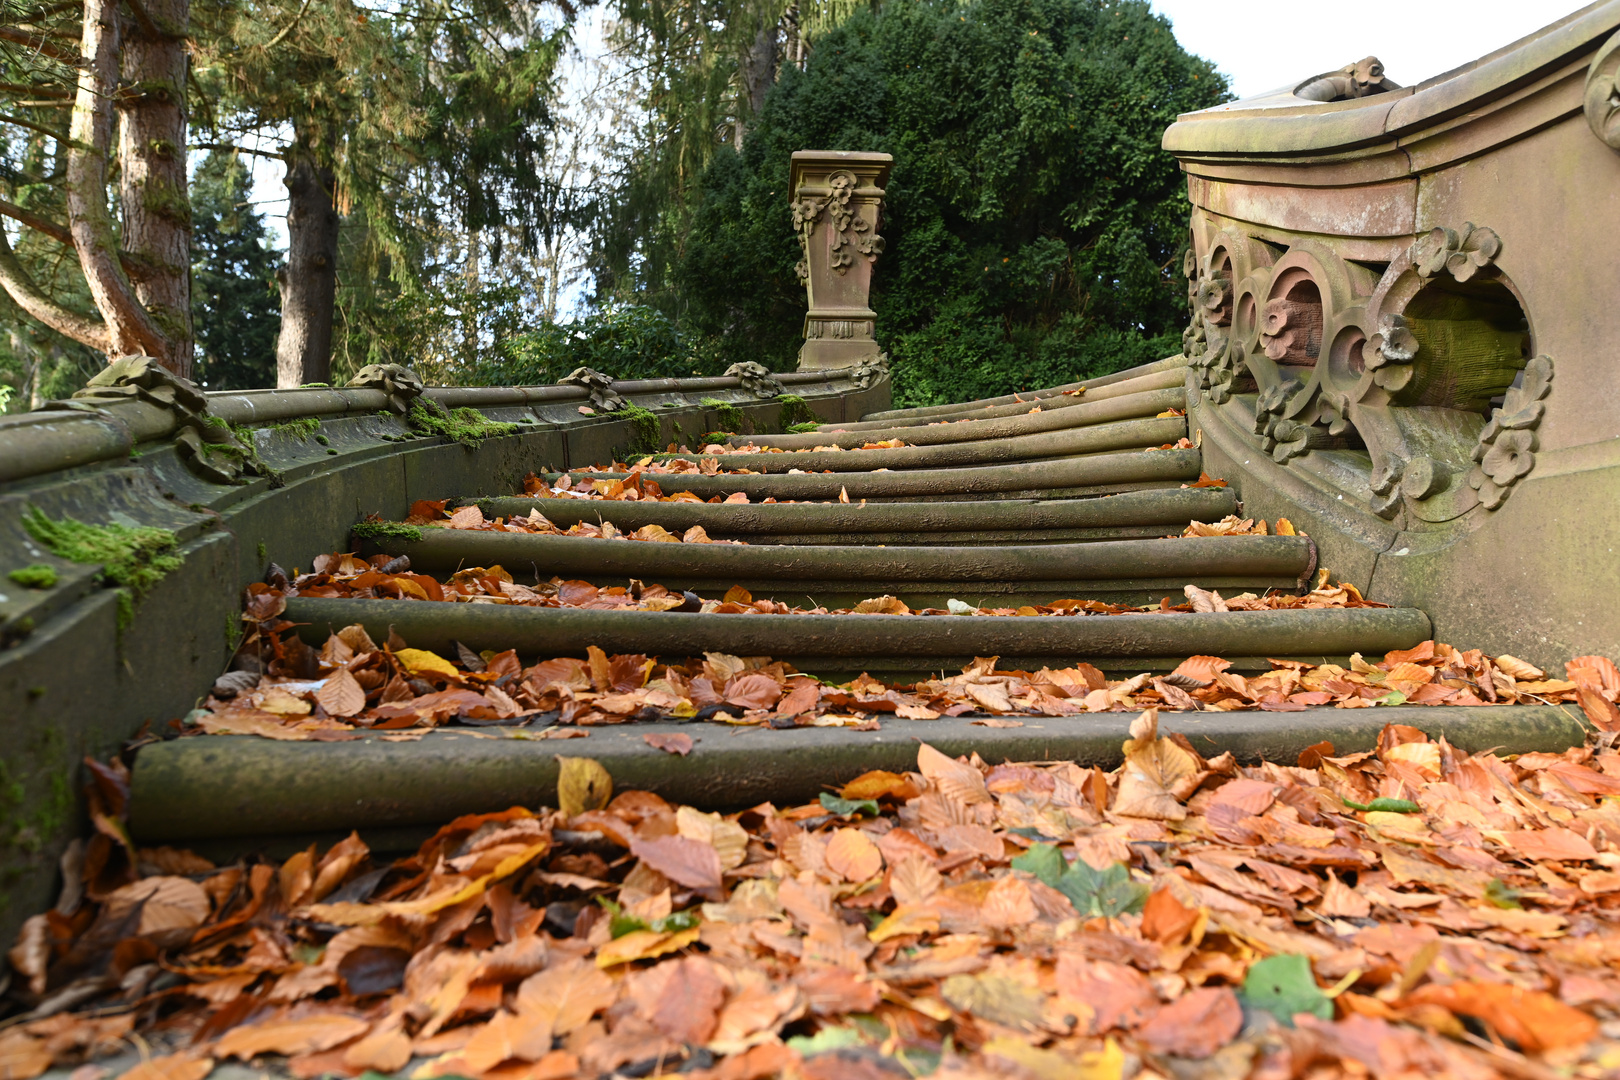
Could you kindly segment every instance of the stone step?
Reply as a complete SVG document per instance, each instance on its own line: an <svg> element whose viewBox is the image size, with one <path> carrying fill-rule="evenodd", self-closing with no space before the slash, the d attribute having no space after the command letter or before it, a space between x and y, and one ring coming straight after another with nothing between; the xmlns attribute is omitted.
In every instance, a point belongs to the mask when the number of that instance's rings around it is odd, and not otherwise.
<svg viewBox="0 0 1620 1080"><path fill-rule="evenodd" d="M354 742L320 743L241 738L191 738L143 746L133 769L130 829L140 845L185 844L221 861L266 848L283 858L313 842L332 843L353 828L380 850L413 850L427 834L459 815L556 804L557 752L594 757L608 769L618 790L641 789L702 809L730 811L768 801L782 807L807 802L870 769L914 770L919 741L952 756L976 753L989 763L1073 759L1082 766L1115 767L1135 711L1064 717L1024 717L1021 728L975 726L969 717L916 721L885 718L879 731L800 727L787 729L663 723L591 728L589 738L560 743L525 738L502 729L444 729L412 742L392 742L370 732ZM1460 751L1555 752L1582 745L1585 730L1569 710L1555 706L1397 707L1351 710L1326 708L1287 713L1205 712L1175 714L1173 727L1200 748L1230 750L1241 762L1294 762L1305 747L1326 740L1341 754L1373 750L1385 723L1406 724L1444 737ZM688 757L674 757L645 744L645 733L678 731L692 735L696 746Z"/></svg>
<svg viewBox="0 0 1620 1080"><path fill-rule="evenodd" d="M810 503L740 504L578 499L484 498L476 501L486 518L514 518L537 511L563 529L580 522L599 524L609 521L624 533L654 524L678 534L699 525L714 539L737 539L753 544L937 544L1030 543L1045 540L1105 540L1140 536L1157 538L1180 531L1191 521L1213 522L1237 512L1237 497L1227 488L1145 490L1091 499L902 503Z"/></svg>
<svg viewBox="0 0 1620 1080"><path fill-rule="evenodd" d="M1202 458L1197 450L1136 450L973 467L916 469L884 472L705 474L698 473L648 474L667 495L688 491L705 499L743 493L754 501L770 498L781 500L839 501L842 494L855 503L862 499L896 501L957 501L965 499L1061 499L1173 486L1199 478ZM628 479L629 472L568 473L574 480ZM553 483L562 473L545 471L539 475Z"/></svg>

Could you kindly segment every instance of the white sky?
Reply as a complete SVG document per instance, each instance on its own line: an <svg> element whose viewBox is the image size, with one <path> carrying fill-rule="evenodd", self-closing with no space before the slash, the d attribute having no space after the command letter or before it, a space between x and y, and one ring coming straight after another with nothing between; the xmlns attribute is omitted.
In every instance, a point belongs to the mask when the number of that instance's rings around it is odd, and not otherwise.
<svg viewBox="0 0 1620 1080"><path fill-rule="evenodd" d="M1187 50L1207 58L1232 79L1232 90L1239 98L1256 95L1373 55L1383 61L1389 79L1407 86L1467 63L1533 32L1584 5L1576 0L1358 0L1353 4L1292 0L1152 0L1152 10L1170 19L1178 41Z"/></svg>
<svg viewBox="0 0 1620 1080"><path fill-rule="evenodd" d="M1408 86L1463 64L1510 43L1585 5L1573 0L1357 0L1354 5L1303 0L1152 0L1152 10L1169 18L1178 41L1188 50L1211 60L1229 79L1237 97L1252 96L1373 55L1380 57L1393 81ZM253 201L264 214L278 250L286 250L284 168L279 162L256 157L250 160L254 181ZM600 8L592 8L576 27L575 42L587 55L602 55ZM585 289L577 284L563 305L565 315L583 301Z"/></svg>

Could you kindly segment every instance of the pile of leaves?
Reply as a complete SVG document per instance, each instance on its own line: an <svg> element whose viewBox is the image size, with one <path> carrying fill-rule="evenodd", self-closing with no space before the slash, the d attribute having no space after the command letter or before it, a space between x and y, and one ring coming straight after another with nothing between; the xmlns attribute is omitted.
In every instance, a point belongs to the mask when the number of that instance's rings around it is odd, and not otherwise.
<svg viewBox="0 0 1620 1080"><path fill-rule="evenodd" d="M419 501L413 505L407 523L469 531L503 532L656 542L720 544L740 545L741 541L711 539L702 526L693 526L678 535L656 524L648 524L626 534L608 521L594 524L582 520L563 530L534 508L527 516L486 519L478 505L469 505L447 512L444 501ZM622 494L623 485L618 481L605 482L620 485ZM329 560L335 556L322 556Z"/></svg>
<svg viewBox="0 0 1620 1080"><path fill-rule="evenodd" d="M563 758L557 809L520 807L456 819L397 862L375 857L358 835L272 863L250 858L222 868L184 850L135 848L122 825L129 780L122 764L92 765L94 837L68 859L69 881L57 908L28 920L12 952L15 1014L0 1033L0 1069L20 1080L135 1042L150 1056L129 1077L202 1080L219 1061L281 1058L297 1078L406 1070L409 1077L550 1078L681 1074L706 1080L933 1076L1113 1080L1129 1077L1601 1077L1620 1071L1620 758L1605 741L1561 754L1467 755L1410 727L1386 726L1373 752L1339 755L1325 742L1289 764L1238 765L1229 753L1207 760L1148 709L1137 720L1112 773L1067 762L992 765L919 746L915 773L870 772L809 804L709 814L639 790L613 794L611 776L591 758Z"/></svg>
<svg viewBox="0 0 1620 1080"><path fill-rule="evenodd" d="M1252 535L1302 536L1287 518L1277 518L1274 528L1268 531L1268 525L1265 519L1253 519L1241 518L1236 515L1229 515L1217 522L1192 521L1179 536L1184 537L1202 537Z"/></svg>
<svg viewBox="0 0 1620 1080"><path fill-rule="evenodd" d="M343 741L360 737L357 728L390 731L389 739L414 741L437 726L527 728L518 737L583 738L593 726L674 720L785 728L808 726L878 729L887 716L916 721L967 715L986 727L1019 727L1026 717L1074 716L1148 708L1195 711L1300 711L1314 707L1362 708L1396 704L1451 705L1579 703L1597 728L1620 731L1620 672L1604 657L1582 657L1568 662L1566 679L1548 679L1541 670L1510 656L1492 657L1431 642L1369 664L1357 654L1348 668L1274 659L1271 672L1244 677L1221 657L1192 656L1166 676L1143 673L1115 680L1088 663L1034 672L998 669L996 657L975 659L959 675L891 685L865 674L846 684L823 681L776 660L708 652L702 659L670 664L642 654L609 655L592 645L584 658L556 657L525 665L514 650L477 652L458 645L454 659L409 646L394 633L380 645L358 624L343 628L316 650L292 632L282 592L260 584L249 595L247 617L254 627L239 649L233 670L220 677L203 705L176 726L181 736L248 735L284 740Z"/></svg>

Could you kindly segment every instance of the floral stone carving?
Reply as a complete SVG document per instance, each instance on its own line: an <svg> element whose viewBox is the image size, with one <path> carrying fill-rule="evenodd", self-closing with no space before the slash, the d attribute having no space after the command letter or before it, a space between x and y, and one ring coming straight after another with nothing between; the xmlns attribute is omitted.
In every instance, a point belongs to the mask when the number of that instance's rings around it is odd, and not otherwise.
<svg viewBox="0 0 1620 1080"><path fill-rule="evenodd" d="M1379 331L1363 345L1361 353L1363 364L1375 385L1391 393L1399 391L1409 383L1413 376L1412 362L1420 345L1402 315L1385 313L1379 320Z"/></svg>
<svg viewBox="0 0 1620 1080"><path fill-rule="evenodd" d="M362 367L346 385L350 388L380 389L388 395L388 408L400 416L406 415L413 400L422 394L425 385L416 373L403 365L393 364L372 364Z"/></svg>
<svg viewBox="0 0 1620 1080"><path fill-rule="evenodd" d="M767 368L756 362L741 362L732 365L724 372L725 376L738 378L744 387L757 397L764 398L774 398L783 393L783 385L774 378Z"/></svg>
<svg viewBox="0 0 1620 1080"><path fill-rule="evenodd" d="M1478 491L1481 504L1490 510L1499 507L1514 484L1534 468L1534 451L1538 448L1535 431L1545 410L1543 400L1549 392L1553 376L1553 362L1548 356L1538 356L1526 366L1520 386L1510 389L1481 432L1472 457L1477 464L1468 477L1469 486Z"/></svg>
<svg viewBox="0 0 1620 1080"><path fill-rule="evenodd" d="M1307 452L1313 425L1287 417L1286 413L1302 389L1302 384L1292 379L1285 379L1266 388L1258 397L1254 426L1255 433L1260 436L1261 447L1279 463L1284 463Z"/></svg>
<svg viewBox="0 0 1620 1080"><path fill-rule="evenodd" d="M73 402L60 404L68 408L133 399L170 411L176 418L175 444L182 459L192 471L205 480L220 484L242 484L243 472L269 476L278 483L268 468L260 463L255 448L236 434L223 420L209 414L208 398L195 383L177 376L163 367L157 359L147 356L132 356L113 361L89 381L86 387L73 395Z"/></svg>
<svg viewBox="0 0 1620 1080"><path fill-rule="evenodd" d="M1470 280L1481 270L1491 265L1501 250L1502 244L1497 234L1489 228L1477 227L1468 221L1460 231L1438 226L1413 244L1410 255L1413 266L1419 277L1425 281L1445 271L1460 283Z"/></svg>
<svg viewBox="0 0 1620 1080"><path fill-rule="evenodd" d="M1301 302L1279 297L1269 300L1265 305L1261 337L1262 346L1266 356L1282 366L1313 367L1319 355L1323 325L1323 311L1320 303Z"/></svg>
<svg viewBox="0 0 1620 1080"><path fill-rule="evenodd" d="M1594 135L1612 149L1620 150L1620 88L1616 87L1620 79L1620 31L1608 39L1595 55L1589 66L1583 103L1586 120Z"/></svg>
<svg viewBox="0 0 1620 1080"><path fill-rule="evenodd" d="M607 412L612 412L624 407L627 403L614 389L614 378L585 366L575 370L558 382L564 384L581 386L587 390L593 405Z"/></svg>
<svg viewBox="0 0 1620 1080"><path fill-rule="evenodd" d="M872 269L885 244L878 232L883 194L892 158L885 154L801 150L793 155L791 168L792 218L803 256L796 269L806 288L809 301L799 367L803 370L846 367L881 351L874 337L875 314L868 305Z"/></svg>

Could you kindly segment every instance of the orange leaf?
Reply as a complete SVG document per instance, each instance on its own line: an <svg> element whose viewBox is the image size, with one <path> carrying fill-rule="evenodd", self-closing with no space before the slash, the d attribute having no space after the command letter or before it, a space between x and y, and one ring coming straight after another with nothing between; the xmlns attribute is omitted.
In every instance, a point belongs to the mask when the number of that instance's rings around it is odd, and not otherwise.
<svg viewBox="0 0 1620 1080"><path fill-rule="evenodd" d="M338 717L351 717L363 711L366 705L366 692L347 669L339 668L314 695L329 716Z"/></svg>
<svg viewBox="0 0 1620 1080"><path fill-rule="evenodd" d="M1583 836L1561 826L1538 830L1509 831L1503 834L1504 841L1521 855L1531 860L1558 861L1570 861L1591 860L1597 858L1597 852Z"/></svg>
<svg viewBox="0 0 1620 1080"><path fill-rule="evenodd" d="M842 828L833 833L827 847L825 856L828 867L852 884L869 880L882 870L883 860L877 847L865 832L854 828Z"/></svg>
<svg viewBox="0 0 1620 1080"><path fill-rule="evenodd" d="M1546 993L1502 984L1471 981L1443 985L1426 985L1408 996L1403 1003L1436 1004L1453 1012L1477 1018L1490 1026L1500 1035L1516 1042L1527 1052L1535 1053L1551 1048L1578 1045L1598 1036L1598 1023L1593 1017L1560 1002Z"/></svg>
<svg viewBox="0 0 1620 1080"><path fill-rule="evenodd" d="M363 1034L371 1027L367 1020L347 1014L332 1012L291 1019L282 1014L254 1024L232 1028L216 1043L215 1052L222 1057L252 1058L261 1054L272 1053L291 1056L329 1049Z"/></svg>

